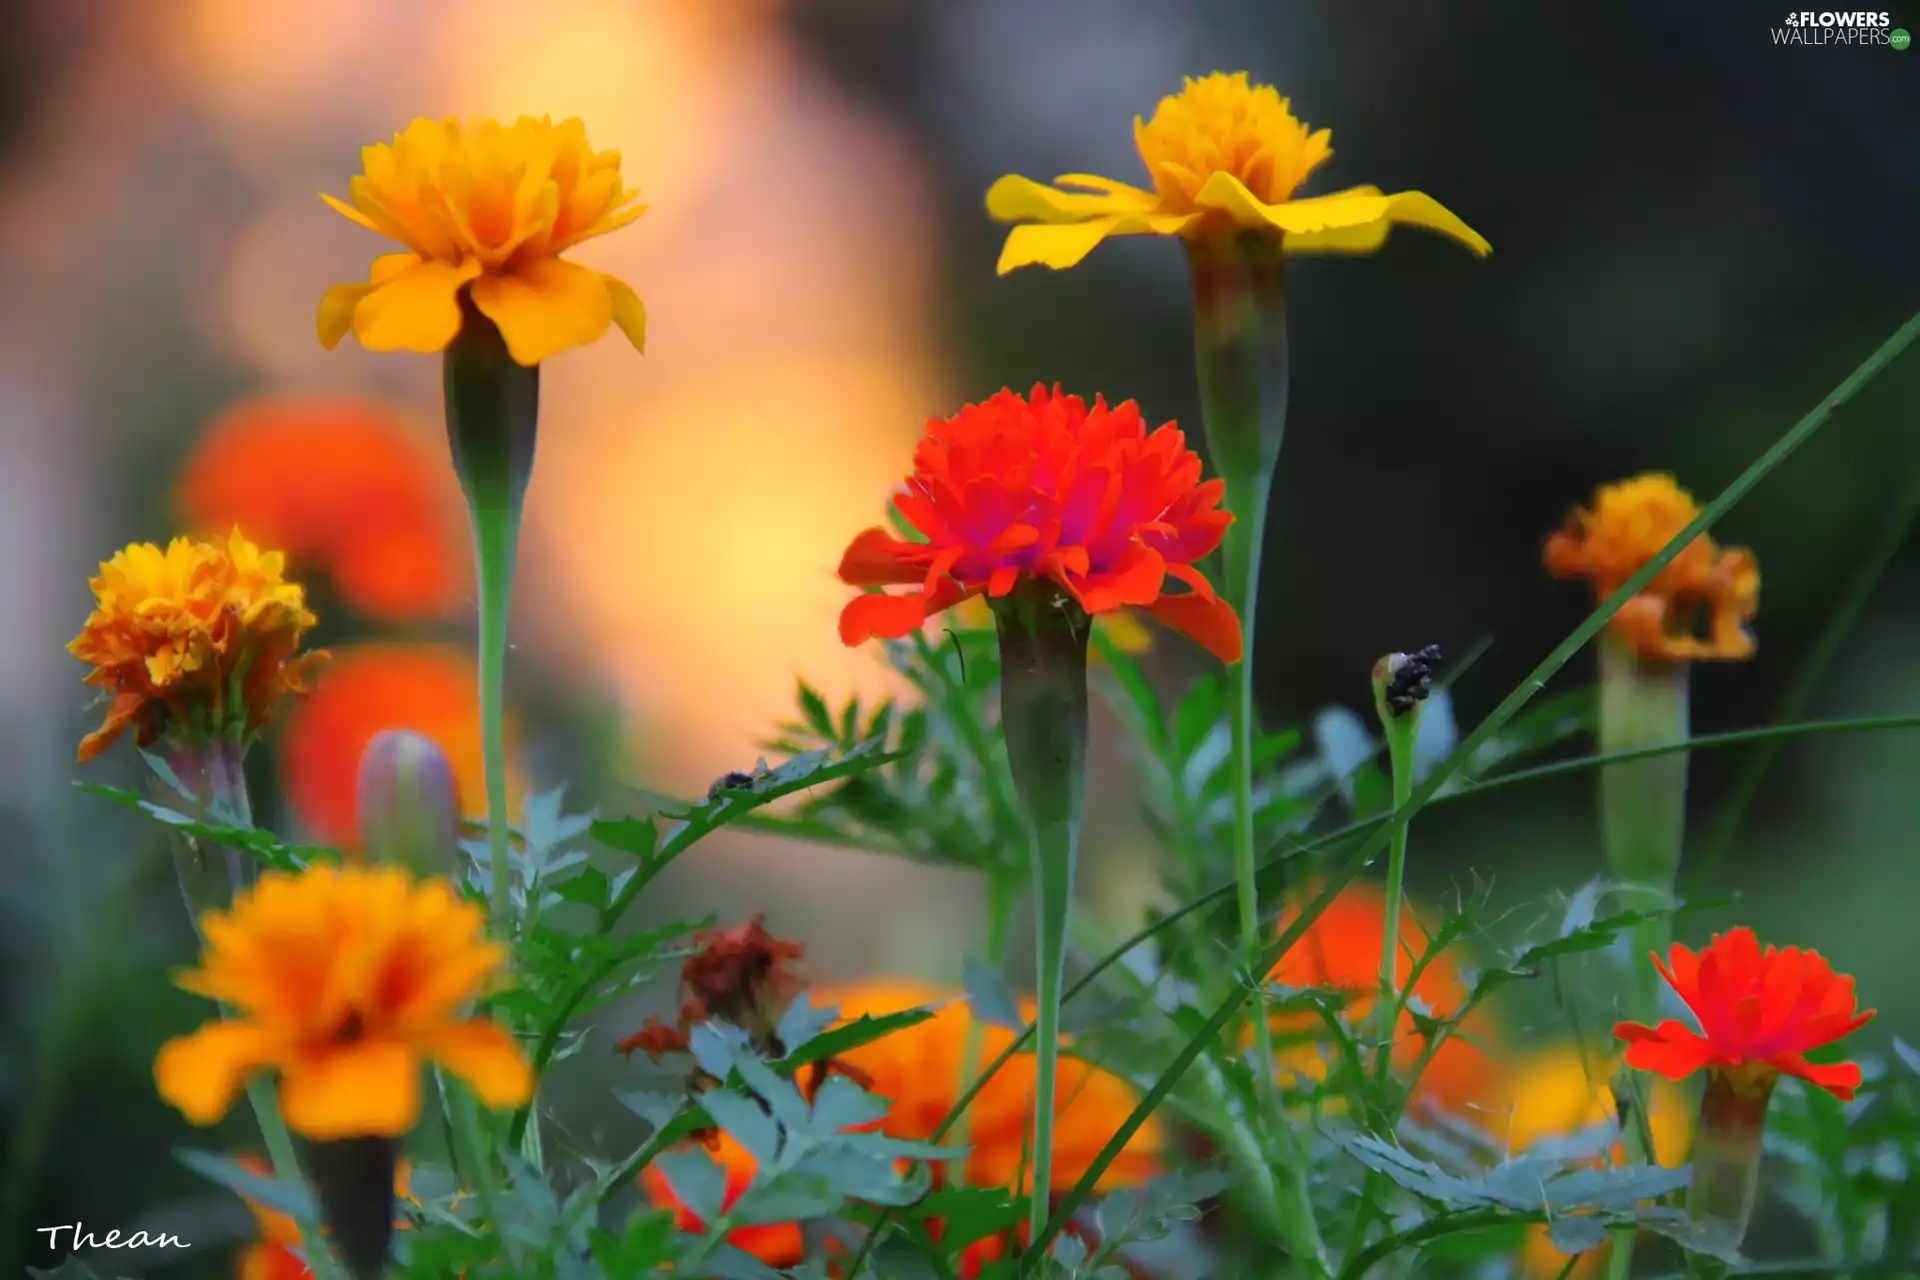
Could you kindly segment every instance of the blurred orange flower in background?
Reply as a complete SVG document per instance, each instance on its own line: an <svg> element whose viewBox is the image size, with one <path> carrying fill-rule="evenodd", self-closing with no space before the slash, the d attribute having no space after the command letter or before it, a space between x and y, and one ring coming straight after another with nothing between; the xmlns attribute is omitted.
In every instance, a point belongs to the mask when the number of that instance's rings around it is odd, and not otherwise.
<svg viewBox="0 0 1920 1280"><path fill-rule="evenodd" d="M1350 1027L1365 1023L1379 997L1380 967L1386 908L1383 891L1369 882L1354 882L1340 893L1268 975L1270 981L1294 988L1328 987L1346 993L1343 1016ZM1434 1054L1414 1090L1414 1098L1456 1111L1483 1099L1494 1069L1488 1054L1456 1030ZM1317 1082L1326 1076L1327 1058L1317 1040L1328 1034L1316 1013L1303 1012L1274 1015L1274 1030L1296 1041L1276 1054L1283 1069ZM1410 993L1437 1017L1455 1013L1469 995L1456 952L1450 949L1435 957L1425 968ZM1427 1043L1409 1012L1402 1011L1396 1027L1391 1059L1397 1070L1411 1068ZM1403 902L1398 931L1404 973L1426 952L1429 938L1410 907ZM1469 1019L1468 1030L1481 1039L1493 1031L1490 1021ZM1283 932L1298 916L1297 906L1282 914L1277 928Z"/></svg>
<svg viewBox="0 0 1920 1280"><path fill-rule="evenodd" d="M844 1022L939 1005L932 1017L836 1056L835 1064L890 1104L880 1129L890 1137L928 1141L959 1097L962 1055L974 1015L955 993L912 981L881 978L814 990L809 999L817 1006L838 1008ZM975 1098L967 1114L966 1185L1017 1189L1028 1154L1025 1136L1031 1116L1035 1063L1030 1052L1011 1056ZM1052 1190L1074 1186L1137 1103L1137 1093L1125 1080L1077 1059L1063 1057L1059 1067ZM1096 1189L1107 1191L1144 1182L1159 1171L1163 1134L1157 1118L1148 1118L1102 1175ZM731 1232L729 1240L775 1266L798 1260L801 1244L798 1227L788 1224ZM733 1203L750 1183L755 1166L752 1155L721 1133L711 1153L727 1174L725 1205ZM663 1175L650 1168L642 1172L642 1184L656 1204L673 1207L682 1229L700 1229ZM984 1261L1001 1256L1003 1242L990 1238L972 1243L962 1252L960 1275L974 1276ZM1014 1038L1012 1030L985 1025L974 1072L1004 1051ZM1032 1019L1032 1001L1023 1001L1022 1016Z"/></svg>
<svg viewBox="0 0 1920 1280"><path fill-rule="evenodd" d="M372 619L398 621L442 617L465 596L470 574L460 522L462 509L458 487L448 461L418 441L395 412L371 400L288 396L256 398L233 407L207 426L184 468L177 493L188 523L195 531L224 529L238 523L263 540L284 549L296 562L325 570L346 604Z"/></svg>
<svg viewBox="0 0 1920 1280"><path fill-rule="evenodd" d="M1590 1128L1618 1120L1610 1082L1617 1064L1583 1053L1577 1046L1563 1045L1530 1053L1505 1069L1498 1087L1500 1096L1492 1110L1504 1110L1506 1150L1517 1155L1541 1141L1572 1136ZM1669 1168L1684 1164L1692 1134L1694 1114L1684 1093L1669 1083L1655 1080L1648 1090L1648 1124L1656 1162ZM1561 1275L1569 1259L1549 1242L1545 1225L1529 1228L1522 1257L1523 1274L1548 1280ZM1611 1247L1605 1245L1581 1255L1570 1275L1581 1278L1596 1273ZM1616 1139L1609 1152L1615 1166L1627 1164L1625 1145Z"/></svg>
<svg viewBox="0 0 1920 1280"><path fill-rule="evenodd" d="M477 682L473 657L457 647L429 644L376 644L341 650L313 693L289 720L280 743L281 770L288 801L303 824L321 841L343 847L355 844L357 825L357 779L360 756L369 742L384 729L409 729L433 741L443 750L451 767L461 813L470 818L483 817L485 811ZM516 800L518 789L510 769L510 802Z"/></svg>
<svg viewBox="0 0 1920 1280"><path fill-rule="evenodd" d="M1744 548L1721 548L1710 536L1701 533L1610 619L1610 634L1641 658L1659 661L1742 660L1752 656L1756 643L1747 625L1757 613L1760 574L1752 553ZM1700 514L1693 498L1669 475L1652 472L1596 489L1592 506L1573 508L1562 527L1546 540L1543 556L1547 570L1557 577L1587 577L1598 602L1606 599Z"/></svg>
<svg viewBox="0 0 1920 1280"><path fill-rule="evenodd" d="M81 764L95 757L131 725L142 747L171 731L204 738L257 732L281 694L304 691L304 676L324 655L295 656L304 633L316 624L299 584L285 580L283 553L262 551L235 527L224 540L205 543L176 537L165 548L149 543L131 544L105 562L90 583L96 603L80 634L66 646L75 658L94 667L83 682L106 691L110 699L101 727L81 740L76 756Z"/></svg>
<svg viewBox="0 0 1920 1280"><path fill-rule="evenodd" d="M801 1229L794 1222L738 1226L727 1232L727 1242L771 1266L784 1267L800 1262L805 1252ZM751 1184L757 1165L753 1155L727 1134L717 1131L707 1151L724 1173L724 1190L721 1202L722 1211L730 1210ZM641 1185L654 1205L673 1209L676 1228L686 1232L704 1232L707 1224L683 1203L665 1172L652 1163L641 1171Z"/></svg>

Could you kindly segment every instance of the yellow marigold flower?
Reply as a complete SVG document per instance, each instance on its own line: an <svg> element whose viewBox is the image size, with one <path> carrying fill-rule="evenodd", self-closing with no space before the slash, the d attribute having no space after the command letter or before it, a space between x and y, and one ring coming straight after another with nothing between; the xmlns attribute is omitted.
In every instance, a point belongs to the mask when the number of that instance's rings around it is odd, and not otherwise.
<svg viewBox="0 0 1920 1280"><path fill-rule="evenodd" d="M285 580L283 554L261 551L234 527L224 546L177 537L163 549L152 543L131 544L104 563L91 583L96 606L68 651L94 668L84 682L104 689L111 696L102 726L81 741L77 757L82 764L99 754L131 724L143 747L165 734L216 736L257 731L281 693L303 691L302 675L322 654L295 657L302 636L317 620L306 608L302 586Z"/></svg>
<svg viewBox="0 0 1920 1280"><path fill-rule="evenodd" d="M997 220L1019 224L1010 232L997 267L1001 274L1029 264L1070 268L1108 236L1139 234L1197 236L1245 229L1278 236L1286 252L1372 253L1382 245L1393 223L1423 226L1456 239L1481 256L1491 252L1487 241L1439 203L1419 191L1385 195L1375 186L1360 186L1321 196L1299 197L1295 194L1310 174L1332 155L1329 130L1310 131L1272 86L1251 84L1246 73L1218 74L1186 81L1181 93L1161 100L1151 121L1135 119L1135 145L1154 183L1150 191L1093 175L1063 174L1052 187L1013 174L999 179L987 193L987 210Z"/></svg>
<svg viewBox="0 0 1920 1280"><path fill-rule="evenodd" d="M1739 660L1752 656L1756 643L1746 624L1757 614L1760 577L1753 555L1744 548L1722 548L1702 533L1611 618L1612 634L1638 656L1656 661ZM1574 508L1562 529L1548 537L1544 550L1545 567L1556 576L1589 578L1598 601L1608 597L1699 514L1693 498L1667 474L1649 473L1597 489L1591 508Z"/></svg>
<svg viewBox="0 0 1920 1280"><path fill-rule="evenodd" d="M315 1141L405 1134L419 1117L421 1065L429 1058L467 1082L481 1101L494 1108L523 1105L534 1090L532 1072L511 1037L490 1020L460 1014L504 960L504 948L483 939L484 915L441 879L414 882L398 867L346 868L317 863L297 875L267 873L226 912L205 912L200 921L206 944L200 967L176 976L177 986L224 1003L236 1012L164 1045L155 1062L159 1093L197 1125L213 1125L227 1111L247 1078L266 1067L279 1071L281 1109L290 1127Z"/></svg>
<svg viewBox="0 0 1920 1280"><path fill-rule="evenodd" d="M390 142L362 149L363 174L350 181L351 204L322 196L340 214L405 246L406 251L376 257L366 284L335 284L321 299L316 323L321 342L332 349L349 329L370 350L443 351L461 329L461 292L498 327L514 360L529 367L569 347L591 343L617 323L637 350L644 348L645 312L640 298L625 282L562 259L562 253L585 240L620 228L646 211L620 179L618 151L593 151L581 120L522 117L509 127L484 117L465 123L452 117L439 121L416 119Z"/></svg>

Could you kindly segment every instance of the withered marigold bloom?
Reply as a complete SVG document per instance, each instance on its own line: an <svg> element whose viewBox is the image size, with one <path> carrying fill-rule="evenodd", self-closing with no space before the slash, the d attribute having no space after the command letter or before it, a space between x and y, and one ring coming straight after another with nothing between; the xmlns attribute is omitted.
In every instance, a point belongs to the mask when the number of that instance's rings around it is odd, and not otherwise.
<svg viewBox="0 0 1920 1280"><path fill-rule="evenodd" d="M413 440L393 413L377 403L334 398L274 397L243 402L209 425L189 458L177 491L189 527L196 531L241 527L286 552L296 565L324 568L343 601L359 612L385 621L441 618L472 590L463 540L459 489L447 462Z"/></svg>
<svg viewBox="0 0 1920 1280"><path fill-rule="evenodd" d="M359 820L357 780L360 760L367 746L384 730L408 729L432 741L445 755L452 772L456 798L463 817L478 819L485 814L479 706L472 654L452 646L383 644L350 647L337 652L323 676L287 723L278 743L281 772L291 808L314 837L336 847L358 847Z"/></svg>
<svg viewBox="0 0 1920 1280"><path fill-rule="evenodd" d="M133 543L102 564L91 584L95 608L67 650L93 669L84 682L102 688L110 697L102 726L81 741L77 758L83 763L95 757L130 726L143 747L168 734L187 741L248 735L258 730L282 694L304 691L303 677L323 654L297 655L303 635L316 624L300 585L286 580L282 553L262 551L234 528L222 544L176 538L166 546Z"/></svg>
<svg viewBox="0 0 1920 1280"><path fill-rule="evenodd" d="M498 1108L524 1105L534 1089L531 1071L511 1037L489 1019L467 1017L465 1010L505 962L503 948L484 939L484 915L443 880L414 881L398 868L359 869L314 864L297 875L268 872L226 912L207 912L200 921L206 947L199 967L176 976L178 986L225 1004L234 1013L162 1046L154 1070L160 1094L197 1125L212 1125L226 1113L248 1077L269 1068L278 1072L280 1107L290 1127L313 1141L404 1135L419 1118L421 1069L430 1059L466 1082L485 1105Z"/></svg>
<svg viewBox="0 0 1920 1280"><path fill-rule="evenodd" d="M1383 892L1370 882L1355 882L1340 892L1268 974L1270 982L1294 988L1327 988L1344 994L1343 1018L1353 1027L1364 1025L1378 1001L1381 981L1380 961L1387 911ZM1457 1030L1444 1041L1422 1072L1413 1094L1415 1101L1457 1111L1487 1099L1496 1071L1488 1054ZM1317 1014L1305 1011L1271 1016L1282 1073L1320 1081L1327 1071L1326 1030ZM1444 951L1427 964L1409 994L1433 1016L1449 1017L1463 1006L1469 993L1456 953ZM1390 1057L1393 1066L1402 1072L1414 1066L1427 1045L1412 1012L1401 1010ZM1397 932L1402 975L1426 952L1429 938L1412 909L1403 902ZM1483 1039L1493 1028L1486 1018L1469 1019L1468 1034ZM1292 907L1277 922L1282 932L1299 916Z"/></svg>
<svg viewBox="0 0 1920 1280"><path fill-rule="evenodd" d="M1092 616L1138 607L1232 663L1242 656L1239 619L1194 565L1216 547L1232 517L1218 506L1224 488L1219 480L1201 481L1201 462L1172 422L1150 431L1134 401L1112 406L1036 386L1027 398L1005 390L944 420L929 421L904 492L894 499L901 514L927 541L905 541L875 527L857 536L844 554L838 574L850 586L911 585L917 589L898 594L868 593L848 603L840 618L840 636L846 644L909 635L935 614L973 596L1006 597L1022 580L1050 581ZM1186 586L1180 594L1165 593L1169 577Z"/></svg>
<svg viewBox="0 0 1920 1280"><path fill-rule="evenodd" d="M1751 656L1756 646L1747 625L1757 612L1760 575L1752 554L1744 548L1721 548L1704 533L1682 550L1641 592L1626 603L1610 620L1611 634L1639 657L1655 661L1740 660ZM1545 544L1544 565L1556 576L1589 578L1597 600L1605 600L1699 514L1693 499L1668 474L1650 473L1597 489L1591 508L1576 508Z"/></svg>
<svg viewBox="0 0 1920 1280"><path fill-rule="evenodd" d="M805 945L774 937L763 928L764 915L757 914L733 927L698 931L680 971L677 1023L670 1027L651 1015L641 1030L618 1041L615 1049L626 1054L639 1050L656 1059L668 1053L686 1052L693 1028L709 1020L718 1020L745 1030L761 1049L784 1052L774 1041L777 1024L804 984L794 965L804 957Z"/></svg>
<svg viewBox="0 0 1920 1280"><path fill-rule="evenodd" d="M1653 956L1654 965L1699 1021L1698 1033L1675 1019L1651 1027L1627 1021L1616 1024L1614 1034L1627 1043L1627 1065L1676 1081L1702 1070L1728 1084L1738 1095L1766 1097L1780 1075L1791 1075L1849 1101L1863 1078L1857 1063L1818 1065L1807 1062L1805 1053L1851 1034L1874 1016L1875 1010L1859 1011L1852 977L1837 974L1818 952L1760 946L1752 929L1741 927L1717 936L1698 954L1676 943L1666 963Z"/></svg>
<svg viewBox="0 0 1920 1280"><path fill-rule="evenodd" d="M1309 131L1273 87L1250 83L1246 73L1216 74L1186 81L1180 93L1162 99L1150 121L1134 119L1135 145L1154 186L1150 191L1086 173L1062 175L1053 187L1011 174L998 180L987 193L987 209L996 220L1014 223L998 263L1001 274L1030 264L1070 268L1108 236L1142 234L1173 235L1189 238L1250 231L1277 238L1285 252L1371 253L1381 247L1394 223L1422 226L1451 237L1483 256L1491 250L1486 240L1432 198L1416 191L1387 195L1372 185L1307 198L1296 194L1311 173L1332 156L1329 130Z"/></svg>
<svg viewBox="0 0 1920 1280"><path fill-rule="evenodd" d="M515 362L529 367L569 347L592 343L617 323L637 350L643 347L646 312L628 284L560 257L576 244L625 226L646 210L621 180L619 152L593 150L581 120L522 117L509 127L487 118L413 121L390 142L362 149L363 173L350 182L350 204L325 195L326 203L349 219L405 246L374 260L367 283L335 285L322 297L317 318L318 337L330 349L350 330L367 349L439 352L461 331L461 292L498 327Z"/></svg>

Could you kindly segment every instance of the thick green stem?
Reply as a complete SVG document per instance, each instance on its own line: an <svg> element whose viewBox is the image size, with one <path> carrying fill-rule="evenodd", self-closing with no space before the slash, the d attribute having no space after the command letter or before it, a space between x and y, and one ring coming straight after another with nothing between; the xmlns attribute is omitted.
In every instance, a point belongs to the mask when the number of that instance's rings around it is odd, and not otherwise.
<svg viewBox="0 0 1920 1280"><path fill-rule="evenodd" d="M1088 701L1086 663L1090 619L1049 587L1028 586L995 603L1001 651L1001 712L1011 775L1030 824L1036 934L1036 1069L1030 1197L1030 1238L1037 1239L1046 1225L1050 1204L1059 1027L1067 929L1085 787Z"/></svg>
<svg viewBox="0 0 1920 1280"><path fill-rule="evenodd" d="M1688 752L1674 753L1602 768L1599 781L1603 848L1609 872L1620 884L1626 908L1661 911L1670 907L1684 842ZM1689 732L1687 665L1644 661L1609 636L1600 643L1600 707L1598 745L1602 754L1684 742ZM1651 1022L1657 1012L1657 976L1648 955L1665 955L1671 940L1671 924L1665 915L1635 927L1631 935L1628 1015Z"/></svg>
<svg viewBox="0 0 1920 1280"><path fill-rule="evenodd" d="M1194 303L1196 369L1209 456L1226 487L1226 506L1235 515L1223 541L1224 595L1240 616L1244 654L1233 675L1230 697L1234 823L1233 855L1241 961L1257 990L1252 1019L1257 1061L1272 1064L1273 1052L1259 959L1262 950L1252 795L1252 751L1256 720L1253 678L1260 566L1271 487L1284 435L1289 375L1283 256L1274 240L1256 235L1199 238L1186 242ZM1279 1119L1276 1128L1284 1185L1279 1213L1288 1248L1309 1274L1325 1274L1327 1266L1305 1175L1305 1160L1286 1121ZM1277 1113L1277 1089L1270 1066L1260 1072L1258 1088Z"/></svg>
<svg viewBox="0 0 1920 1280"><path fill-rule="evenodd" d="M444 367L445 410L453 462L468 501L475 553L479 622L480 707L489 841L491 914L497 930L505 937L509 932L510 841L504 735L504 682L509 606L524 498L533 462L538 416L538 367L521 366L512 359L497 328L463 295L461 332L447 349Z"/></svg>
<svg viewBox="0 0 1920 1280"><path fill-rule="evenodd" d="M1737 1251L1750 1223L1756 1202L1766 1114L1774 1083L1772 1078L1744 1082L1723 1071L1709 1070L1691 1159L1692 1173L1686 1202L1689 1217Z"/></svg>

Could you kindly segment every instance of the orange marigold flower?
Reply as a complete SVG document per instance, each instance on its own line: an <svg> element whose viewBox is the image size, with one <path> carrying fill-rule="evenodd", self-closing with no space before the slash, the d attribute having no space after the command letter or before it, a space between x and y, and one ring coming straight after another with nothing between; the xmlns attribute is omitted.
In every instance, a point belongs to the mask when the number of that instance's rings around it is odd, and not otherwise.
<svg viewBox="0 0 1920 1280"><path fill-rule="evenodd" d="M315 838L337 847L357 848L359 759L370 741L383 730L407 728L439 745L451 767L460 811L468 818L484 818L485 798L477 683L472 655L446 645L365 645L340 651L308 697L290 718L280 742L281 770L290 806Z"/></svg>
<svg viewBox="0 0 1920 1280"><path fill-rule="evenodd" d="M487 118L413 121L389 143L362 148L362 174L350 182L351 205L323 195L332 209L406 248L374 259L367 284L335 284L320 302L316 324L321 342L332 349L350 328L367 349L433 352L444 350L461 329L462 294L498 327L514 360L529 367L569 347L591 343L617 323L637 350L644 346L645 314L640 298L624 282L563 259L560 254L586 240L620 228L646 211L620 177L620 152L593 150L581 120L522 117L509 127Z"/></svg>
<svg viewBox="0 0 1920 1280"><path fill-rule="evenodd" d="M1414 191L1385 196L1377 186L1358 186L1322 196L1300 197L1295 194L1310 174L1332 156L1329 130L1310 131L1273 87L1251 83L1244 72L1186 79L1181 93L1161 99L1151 121L1134 120L1136 148L1154 184L1151 191L1089 174L1063 174L1052 188L1020 176L1001 177L986 194L987 211L999 221L1018 223L1009 234L997 267L1001 274L1032 263L1060 269L1073 266L1108 236L1143 234L1196 236L1251 231L1279 239L1285 251L1366 254L1379 249L1394 223L1422 226L1449 236L1483 256L1491 251L1488 242L1430 196Z"/></svg>
<svg viewBox="0 0 1920 1280"><path fill-rule="evenodd" d="M773 1267L788 1267L801 1261L805 1253L801 1228L793 1222L739 1226L727 1232L727 1242ZM758 1165L751 1153L725 1133L718 1133L707 1150L726 1177L721 1204L722 1211L730 1210L749 1187ZM641 1185L654 1205L673 1210L676 1228L686 1232L705 1232L706 1224L685 1204L664 1171L650 1163L640 1174Z"/></svg>
<svg viewBox="0 0 1920 1280"><path fill-rule="evenodd" d="M817 1005L837 1007L844 1019L883 1015L939 1004L932 1018L846 1052L839 1060L870 1079L869 1091L891 1102L883 1130L892 1137L927 1141L958 1098L963 1052L973 1013L954 993L911 982L882 979L817 991L812 998ZM1063 1057L1059 1064L1051 1189L1066 1190L1075 1185L1139 1100L1128 1082L1078 1059ZM1016 1054L989 1080L968 1109L967 1185L1012 1187L1030 1154L1025 1140L1032 1113L1035 1063L1031 1053ZM1101 1175L1098 1191L1140 1184L1159 1171L1163 1134L1157 1119L1148 1119ZM984 1026L976 1071L1008 1048L1014 1033L1002 1027ZM1031 1000L1022 1002L1022 1016L1031 1020L1034 1010Z"/></svg>
<svg viewBox="0 0 1920 1280"><path fill-rule="evenodd" d="M482 1102L494 1108L523 1105L534 1090L532 1072L511 1037L490 1020L460 1014L505 961L503 948L484 939L484 915L441 879L416 882L398 868L362 869L313 864L297 875L269 871L227 911L207 911L199 921L206 943L200 967L177 975L177 986L222 1002L236 1012L162 1046L154 1066L159 1092L197 1125L211 1125L225 1115L247 1078L268 1067L280 1073L280 1106L289 1126L315 1142L369 1136L398 1137L412 1128L420 1110L420 1070L428 1058L465 1080Z"/></svg>
<svg viewBox="0 0 1920 1280"><path fill-rule="evenodd" d="M187 463L177 492L189 525L196 530L225 529L237 523L285 551L297 562L324 568L345 602L368 616L388 621L439 617L464 596L469 575L460 526L460 494L446 461L418 444L393 413L377 403L341 398L280 397L251 400L233 408L206 428Z"/></svg>
<svg viewBox="0 0 1920 1280"><path fill-rule="evenodd" d="M938 1005L932 1018L851 1050L834 1061L890 1105L879 1129L896 1138L927 1141L958 1098L962 1059L972 1014L954 993L909 981L881 979L815 990L814 1003L838 1008L845 1021ZM1126 1081L1070 1057L1059 1062L1052 1190L1063 1191L1074 1186L1137 1102L1137 1095ZM1010 1058L975 1098L968 1113L967 1185L1013 1188L1030 1154L1026 1145L1034 1085L1034 1058L1025 1052ZM1097 1189L1104 1191L1141 1184L1159 1171L1163 1136L1156 1118L1147 1120L1103 1174ZM780 1224L734 1230L728 1240L773 1266L788 1265L800 1258L803 1243L797 1225ZM723 1133L708 1148L727 1176L724 1204L730 1206L752 1181L754 1158ZM703 1230L662 1173L649 1166L641 1180L653 1203L676 1210L676 1221L683 1230ZM984 1263L1003 1255L1005 1242L993 1236L969 1245L960 1256L959 1275L976 1277ZM984 1026L976 1072L1006 1049L1014 1034L1002 1027ZM1032 1001L1024 1001L1022 1015L1032 1019Z"/></svg>
<svg viewBox="0 0 1920 1280"><path fill-rule="evenodd" d="M1722 548L1702 533L1611 618L1612 634L1640 657L1657 661L1738 660L1752 656L1756 644L1746 625L1757 613L1760 575L1752 554L1744 548ZM1667 474L1650 473L1596 489L1593 507L1573 509L1564 527L1549 537L1544 548L1545 568L1558 577L1588 577L1598 600L1605 600L1699 514L1692 497Z"/></svg>
<svg viewBox="0 0 1920 1280"><path fill-rule="evenodd" d="M1615 1064L1594 1060L1574 1046L1562 1045L1531 1053L1503 1072L1497 1103L1490 1103L1483 1119L1497 1124L1504 1118L1504 1141L1509 1153L1520 1154L1542 1141L1569 1137L1618 1118L1610 1084ZM1648 1092L1648 1124L1657 1164L1675 1168L1686 1162L1693 1126L1688 1101L1678 1088L1658 1080ZM1562 1275L1569 1258L1551 1245L1544 1225L1529 1228L1521 1259L1525 1276L1553 1280ZM1584 1278L1598 1273L1610 1247L1605 1245L1581 1255L1570 1276ZM1624 1143L1616 1141L1609 1152L1613 1166L1623 1166L1628 1162Z"/></svg>
<svg viewBox="0 0 1920 1280"><path fill-rule="evenodd" d="M1792 1075L1850 1101L1863 1076L1857 1063L1810 1064L1804 1054L1852 1033L1874 1016L1875 1010L1858 1011L1853 978L1837 974L1818 952L1768 946L1763 952L1752 929L1740 927L1718 936L1698 954L1676 943L1666 964L1654 955L1653 962L1700 1023L1698 1034L1678 1020L1663 1020L1656 1028L1630 1022L1617 1023L1613 1034L1627 1042L1626 1061L1632 1067L1678 1081L1702 1069L1728 1080L1741 1095L1765 1094L1780 1075Z"/></svg>
<svg viewBox="0 0 1920 1280"><path fill-rule="evenodd" d="M1346 994L1343 1016L1352 1025L1364 1024L1379 998L1380 961L1387 908L1382 890L1367 882L1354 882L1340 893L1269 973L1269 981L1296 988L1330 988ZM1415 1099L1455 1111L1484 1100L1495 1069L1486 1052L1456 1031L1435 1052L1413 1090ZM1318 1042L1326 1031L1317 1014L1302 1012L1273 1015L1275 1032L1295 1042L1277 1053L1284 1070L1311 1080L1324 1079L1328 1063ZM1469 994L1455 952L1443 951L1425 967L1410 993L1434 1016L1447 1017L1461 1008ZM1403 1010L1397 1023L1392 1053L1394 1067L1404 1070L1414 1066L1427 1044L1412 1014ZM1404 973L1428 948L1428 935L1404 901L1397 929ZM1284 932L1299 915L1296 907L1282 914L1277 930ZM1485 1021L1469 1020L1471 1032L1483 1036L1492 1029Z"/></svg>
<svg viewBox="0 0 1920 1280"><path fill-rule="evenodd" d="M926 542L905 541L875 527L854 538L838 569L843 582L856 586L918 585L902 594L868 593L849 602L840 618L840 636L846 644L909 635L932 615L980 593L1003 598L1023 579L1049 581L1093 616L1138 606L1231 663L1242 656L1238 616L1193 565L1217 546L1232 515L1219 509L1222 481L1201 481L1201 462L1174 423L1149 431L1135 402L1111 407L1037 386L1026 399L1006 390L945 420L930 420L897 509ZM1187 585L1184 593L1162 594L1169 576Z"/></svg>
<svg viewBox="0 0 1920 1280"><path fill-rule="evenodd" d="M236 1271L238 1280L307 1280L313 1273L294 1250L301 1248L302 1234L296 1221L290 1216L243 1196L243 1201L255 1218L258 1237L242 1251ZM409 1167L405 1159L396 1163L393 1188L396 1199L411 1199L409 1188ZM235 1163L262 1177L272 1177L272 1168L257 1156L243 1154L235 1157ZM395 1226L403 1229L411 1224L403 1218L395 1220Z"/></svg>
<svg viewBox="0 0 1920 1280"><path fill-rule="evenodd" d="M256 733L282 694L304 691L303 677L322 654L296 655L305 632L316 624L299 584L285 580L283 553L262 551L234 528L223 544L176 538L163 549L152 543L131 544L104 563L91 583L96 605L68 652L94 668L84 682L104 689L110 698L102 725L79 743L78 761L93 759L131 725L142 747L171 732L191 738Z"/></svg>

